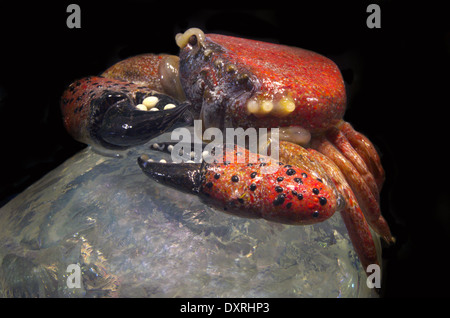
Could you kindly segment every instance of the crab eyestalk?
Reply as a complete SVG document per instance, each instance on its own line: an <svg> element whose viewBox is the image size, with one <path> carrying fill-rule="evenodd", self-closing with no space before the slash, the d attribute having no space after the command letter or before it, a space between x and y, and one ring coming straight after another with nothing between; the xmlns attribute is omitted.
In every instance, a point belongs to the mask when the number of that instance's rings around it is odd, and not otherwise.
<svg viewBox="0 0 450 318"><path fill-rule="evenodd" d="M189 29L183 33L178 33L175 38L177 44L181 49L188 45L193 46L198 45L202 45L205 39L205 35L203 31L201 29L195 28L191 28Z"/></svg>

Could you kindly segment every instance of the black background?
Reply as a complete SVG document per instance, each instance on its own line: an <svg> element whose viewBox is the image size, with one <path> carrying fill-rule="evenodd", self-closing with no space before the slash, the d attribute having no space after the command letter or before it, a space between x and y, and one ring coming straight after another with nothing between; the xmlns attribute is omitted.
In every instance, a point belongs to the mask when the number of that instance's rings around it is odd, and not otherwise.
<svg viewBox="0 0 450 318"><path fill-rule="evenodd" d="M59 108L59 99L65 87L75 79L98 74L117 61L136 54L148 52L178 54L173 35L195 25L208 33L221 33L297 46L318 52L334 60L341 69L348 88L348 108L345 117L355 128L368 136L379 148L387 178L381 197L382 210L398 242L383 253L386 263L382 295L388 297L435 297L450 296L448 262L450 231L449 194L448 111L450 32L445 9L430 3L419 6L407 1L356 1L351 5L333 1L261 3L255 4L244 2L170 3L151 1L97 2L75 1L81 6L81 29L69 29L66 25L68 0L53 3L35 2L0 5L0 57L0 141L1 151L0 206L84 147L69 137L63 128ZM366 26L367 6L371 2L379 4L381 9L381 29L370 29Z"/></svg>

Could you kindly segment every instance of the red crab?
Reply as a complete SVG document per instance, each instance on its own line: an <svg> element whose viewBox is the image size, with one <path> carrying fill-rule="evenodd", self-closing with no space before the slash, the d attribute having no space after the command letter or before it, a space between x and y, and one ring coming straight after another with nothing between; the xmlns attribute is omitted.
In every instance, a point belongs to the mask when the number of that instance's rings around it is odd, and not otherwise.
<svg viewBox="0 0 450 318"><path fill-rule="evenodd" d="M197 194L208 204L220 210L245 217L260 217L276 222L301 225L324 221L336 211L340 211L356 251L364 267L378 263L376 250L370 227L389 243L394 241L388 225L380 212L379 195L384 179L384 172L377 152L369 139L357 132L343 118L346 106L346 94L340 71L332 61L316 53L298 48L215 34L204 34L200 29L190 29L175 38L180 50L180 56L146 54L130 58L118 63L107 70L99 77L89 77L73 82L64 93L61 104L66 129L78 140L98 147L118 149L144 143L168 129L191 124L194 118L201 118L205 130L209 127L280 128L279 162L274 162L268 157L252 153L238 146L227 147L223 155L242 156L254 161L221 160L213 162L170 164L149 161L146 154L138 158L138 162L144 172L155 180L184 191ZM276 165L275 173L262 173L268 165Z"/></svg>

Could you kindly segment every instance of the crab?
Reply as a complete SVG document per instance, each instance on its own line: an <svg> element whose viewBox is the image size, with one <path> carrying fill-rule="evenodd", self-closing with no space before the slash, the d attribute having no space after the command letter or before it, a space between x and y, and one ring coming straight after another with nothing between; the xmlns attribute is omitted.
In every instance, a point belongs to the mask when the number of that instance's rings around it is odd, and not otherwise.
<svg viewBox="0 0 450 318"><path fill-rule="evenodd" d="M227 144L210 161L174 163L155 162L145 154L138 158L138 163L145 174L156 181L186 192L198 195L200 199L217 210L248 218L263 218L269 221L287 224L304 225L325 221L337 211L341 214L356 252L364 268L379 261L373 235L378 235L389 243L395 242L388 225L379 209L380 192L385 178L379 155L369 139L357 131L343 119L346 107L346 96L344 82L336 64L324 56L304 49L217 34L205 34L201 29L193 28L175 37L180 50L180 56L145 54L129 58L114 65L99 76L86 77L71 84L61 98L61 108L66 129L75 139L99 149L120 150L147 142L161 134L179 127L192 125L195 119L201 120L203 130L213 127L223 130L230 127L253 128L267 128L269 132L266 147L276 141L270 134L278 128L278 159L273 161L274 153L257 153L249 151L245 145Z"/></svg>

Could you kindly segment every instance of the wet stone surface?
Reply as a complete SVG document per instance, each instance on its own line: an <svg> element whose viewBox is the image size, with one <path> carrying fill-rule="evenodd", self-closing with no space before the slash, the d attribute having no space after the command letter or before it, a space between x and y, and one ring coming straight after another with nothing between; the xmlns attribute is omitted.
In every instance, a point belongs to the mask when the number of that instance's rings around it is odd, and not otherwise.
<svg viewBox="0 0 450 318"><path fill-rule="evenodd" d="M273 297L370 297L376 294L366 286L366 277L351 244L345 227L338 212L326 222L310 226L288 226L255 219L244 219L217 212L201 203L198 198L160 185L146 177L136 163L136 159L140 154L149 152L149 144L129 151L122 158L104 157L88 147L45 176L2 208L0 212L0 296L5 297ZM69 264L76 264L79 270L79 288L74 287L76 272L67 272Z"/></svg>

